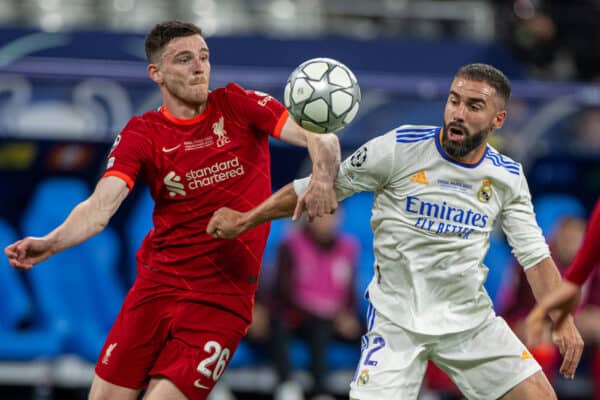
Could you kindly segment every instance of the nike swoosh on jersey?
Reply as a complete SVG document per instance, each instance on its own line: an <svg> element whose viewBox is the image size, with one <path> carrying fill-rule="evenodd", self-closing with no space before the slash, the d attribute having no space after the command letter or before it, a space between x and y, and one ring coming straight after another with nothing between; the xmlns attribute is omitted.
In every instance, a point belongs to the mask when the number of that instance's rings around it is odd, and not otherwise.
<svg viewBox="0 0 600 400"><path fill-rule="evenodd" d="M177 149L182 145L180 144L173 147L169 148L162 147L162 151L166 153L171 152Z"/></svg>
<svg viewBox="0 0 600 400"><path fill-rule="evenodd" d="M198 388L203 389L211 389L207 386L203 385L200 383L200 379L198 379L194 381L193 385Z"/></svg>

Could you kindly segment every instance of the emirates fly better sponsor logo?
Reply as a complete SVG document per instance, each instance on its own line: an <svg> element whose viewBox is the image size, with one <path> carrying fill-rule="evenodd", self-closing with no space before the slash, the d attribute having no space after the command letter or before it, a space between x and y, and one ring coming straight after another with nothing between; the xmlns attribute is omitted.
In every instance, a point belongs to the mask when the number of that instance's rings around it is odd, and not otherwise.
<svg viewBox="0 0 600 400"><path fill-rule="evenodd" d="M209 166L203 167L193 170L188 171L185 176L187 181L187 185L190 190L193 190L214 185L212 184L223 182L234 177L241 176L245 174L244 166L239 161L238 157L236 156L231 159L225 161L217 162Z"/></svg>

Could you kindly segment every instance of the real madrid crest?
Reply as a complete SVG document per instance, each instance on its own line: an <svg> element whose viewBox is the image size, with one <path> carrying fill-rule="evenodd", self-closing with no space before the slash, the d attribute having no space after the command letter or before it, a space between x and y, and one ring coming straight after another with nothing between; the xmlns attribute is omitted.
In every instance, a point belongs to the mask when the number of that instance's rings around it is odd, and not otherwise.
<svg viewBox="0 0 600 400"><path fill-rule="evenodd" d="M357 385L359 386L366 385L369 381L369 373L368 369L363 369L357 379Z"/></svg>
<svg viewBox="0 0 600 400"><path fill-rule="evenodd" d="M491 180L487 179L483 179L482 185L479 189L477 193L477 197L480 202L487 203L492 197L492 185Z"/></svg>

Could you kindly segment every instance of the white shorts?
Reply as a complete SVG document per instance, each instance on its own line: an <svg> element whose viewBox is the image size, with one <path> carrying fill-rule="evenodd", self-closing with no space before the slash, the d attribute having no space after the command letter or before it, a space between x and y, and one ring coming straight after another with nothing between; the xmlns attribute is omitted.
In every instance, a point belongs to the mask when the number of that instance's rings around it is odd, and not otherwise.
<svg viewBox="0 0 600 400"><path fill-rule="evenodd" d="M383 315L374 310L374 321L370 321L371 328L363 338L361 356L353 380L350 385L350 398L354 400L404 400L417 399L426 369L428 359L432 361L452 379L467 399L493 400L497 399L521 382L541 369L541 367L511 330L503 319L492 314L480 326L463 332L437 336L419 334L408 331L386 319Z"/></svg>

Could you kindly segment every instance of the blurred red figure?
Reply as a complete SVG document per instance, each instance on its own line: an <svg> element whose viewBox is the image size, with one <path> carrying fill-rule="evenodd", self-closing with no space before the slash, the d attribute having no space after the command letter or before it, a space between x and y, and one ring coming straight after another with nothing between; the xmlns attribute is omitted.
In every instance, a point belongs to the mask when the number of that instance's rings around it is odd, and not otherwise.
<svg viewBox="0 0 600 400"><path fill-rule="evenodd" d="M585 220L577 217L565 217L558 222L550 241L550 247L555 263L563 275L575 257L582 243L585 231ZM520 268L515 268L512 290L509 288L507 293L504 293L505 302L502 313L510 325L520 338L525 339L526 335L526 317L536 304L525 277ZM575 318L575 322L583 338L586 345L589 349L597 347L600 330L600 275L595 274L593 280L584 289L584 299ZM560 357L558 350L551 342L550 320L546 322L542 338L536 346L530 348L531 353L541 365L549 380L556 378Z"/></svg>

